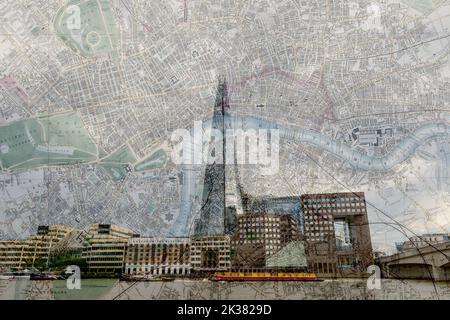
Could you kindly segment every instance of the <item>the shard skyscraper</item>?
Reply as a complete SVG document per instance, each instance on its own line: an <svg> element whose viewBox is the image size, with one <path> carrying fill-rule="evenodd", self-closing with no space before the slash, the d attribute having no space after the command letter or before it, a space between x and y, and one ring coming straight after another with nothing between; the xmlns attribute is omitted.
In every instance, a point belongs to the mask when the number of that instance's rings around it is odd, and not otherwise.
<svg viewBox="0 0 450 320"><path fill-rule="evenodd" d="M229 106L227 86L225 78L220 78L219 81L214 107L211 129L220 131L222 138L221 143L209 143L207 147L208 149L208 155L220 160L207 164L206 163L203 185L202 201L200 209L200 214L196 220L194 234L199 235L215 234L224 233L229 234L233 232L236 221L236 206L227 202L230 193L228 183L233 184L236 180L236 175L237 169L235 163L231 164L226 164L226 148L227 142L226 129L230 124ZM232 195L236 198L236 194Z"/></svg>

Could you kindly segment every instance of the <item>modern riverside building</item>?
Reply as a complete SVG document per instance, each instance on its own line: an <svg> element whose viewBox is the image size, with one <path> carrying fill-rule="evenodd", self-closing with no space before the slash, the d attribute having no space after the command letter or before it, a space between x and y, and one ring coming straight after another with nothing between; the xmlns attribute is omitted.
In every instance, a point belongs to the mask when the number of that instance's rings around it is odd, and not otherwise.
<svg viewBox="0 0 450 320"><path fill-rule="evenodd" d="M27 261L32 261L31 255L31 251L29 248L29 244L28 240L5 240L0 242L0 269L4 270L19 269L23 269L27 266Z"/></svg>
<svg viewBox="0 0 450 320"><path fill-rule="evenodd" d="M300 196L269 197L266 196L262 197L251 197L245 194L242 199L242 205L244 209L244 212L262 213L283 214L288 214L294 218L295 218L298 225L299 232L303 234L303 225L302 212L300 202Z"/></svg>
<svg viewBox="0 0 450 320"><path fill-rule="evenodd" d="M242 215L238 216L238 224L236 232L233 237L231 242L232 252L232 269L264 268L266 265L266 259L278 251L288 243L299 239L298 225L296 219L292 216L288 214L280 214L260 212L247 212Z"/></svg>
<svg viewBox="0 0 450 320"><path fill-rule="evenodd" d="M231 265L230 260L230 236L219 234L213 235L197 236L191 237L191 242L190 253L192 270L198 272L206 272L220 270L224 271L229 269Z"/></svg>
<svg viewBox="0 0 450 320"><path fill-rule="evenodd" d="M48 226L39 226L38 229L37 234L29 238L30 243L29 248L31 250L31 254L33 258L32 263L33 264L39 259L43 260L48 261L52 252L57 248L57 244L64 239L70 235L76 229L62 225L52 225Z"/></svg>
<svg viewBox="0 0 450 320"><path fill-rule="evenodd" d="M125 261L125 274L141 274L164 275L186 275L190 273L190 242L189 238L180 237L166 238L156 238L151 237L147 238L132 238L128 240L128 246Z"/></svg>
<svg viewBox="0 0 450 320"><path fill-rule="evenodd" d="M24 240L6 241L0 241L0 267L8 269L22 269L26 267L34 267L48 264L51 254L58 249L58 244L75 232L79 232L80 230L62 225L50 225L48 226L39 226L36 234Z"/></svg>
<svg viewBox="0 0 450 320"><path fill-rule="evenodd" d="M409 240L399 244L397 243L396 245L398 252L402 252L408 250L426 247L428 246L446 242L449 241L449 234L445 233L432 233L428 234L424 234L420 236L414 236L409 238Z"/></svg>
<svg viewBox="0 0 450 320"><path fill-rule="evenodd" d="M133 237L139 237L130 230L126 228L108 224L94 224L90 226L86 239L85 247L83 249L82 257L86 260L87 268L86 273L93 275L99 276L120 275L124 269L124 263L128 240Z"/></svg>
<svg viewBox="0 0 450 320"><path fill-rule="evenodd" d="M305 240L307 244L308 266L311 271L332 275L358 273L365 272L368 265L372 263L373 257L366 205L364 193L352 193L306 194L301 196L301 201L304 217Z"/></svg>
<svg viewBox="0 0 450 320"><path fill-rule="evenodd" d="M279 270L282 269L293 269L297 270L302 269L306 269L307 265L304 242L302 241L292 241L287 244L278 251L271 255L267 257L266 262L266 268Z"/></svg>

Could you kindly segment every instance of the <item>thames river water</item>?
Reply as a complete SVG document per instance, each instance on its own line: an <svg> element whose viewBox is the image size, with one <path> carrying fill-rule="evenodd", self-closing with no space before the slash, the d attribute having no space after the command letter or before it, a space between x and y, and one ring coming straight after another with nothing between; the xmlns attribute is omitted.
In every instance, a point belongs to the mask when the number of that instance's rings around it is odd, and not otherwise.
<svg viewBox="0 0 450 320"><path fill-rule="evenodd" d="M380 289L368 289L367 279L350 279L328 280L317 282L221 282L194 280L158 281L146 282L126 282L113 279L81 279L81 289L68 290L65 280L47 281L33 281L26 279L18 279L16 280L0 280L0 299L33 300L53 299L58 300L85 299L143 299L147 300L174 299L238 299L258 300L265 299L292 299L297 300L310 299L314 300L321 299L355 299L374 300L381 299L398 300L435 299L450 300L450 282L437 282L413 280L404 280L382 279Z"/></svg>
<svg viewBox="0 0 450 320"><path fill-rule="evenodd" d="M429 123L421 126L395 146L393 150L384 156L380 157L371 156L357 152L351 147L340 141L334 140L322 133L298 127L285 126L277 123L260 119L255 117L247 116L225 117L226 128L249 130L270 129L275 129L279 130L280 138L283 139L310 144L327 151L333 154L337 157L348 162L353 167L358 169L372 171L385 171L406 160L416 151L416 149L431 139L438 137L447 136L450 134L450 125L446 123ZM172 227L171 232L172 234L181 236L189 233L190 223L195 197L198 193L198 184L196 178L197 170L193 170L191 165L181 165L182 183L182 187L180 199L180 210L175 222ZM212 120L209 118L204 121L203 125L206 127L210 126ZM447 167L447 163L445 163L444 168Z"/></svg>

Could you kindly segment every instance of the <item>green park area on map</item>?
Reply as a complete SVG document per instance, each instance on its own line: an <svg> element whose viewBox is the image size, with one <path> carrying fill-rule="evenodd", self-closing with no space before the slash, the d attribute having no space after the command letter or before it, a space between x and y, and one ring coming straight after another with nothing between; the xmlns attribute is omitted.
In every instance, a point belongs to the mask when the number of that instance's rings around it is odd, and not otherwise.
<svg viewBox="0 0 450 320"><path fill-rule="evenodd" d="M2 169L9 170L25 170L45 165L66 165L96 160L98 151L94 142L93 142L83 124L79 114L73 112L58 115L46 116L19 121L5 126L0 127L0 160Z"/></svg>
<svg viewBox="0 0 450 320"><path fill-rule="evenodd" d="M153 153L147 158L142 161L135 166L135 170L138 171L148 170L153 169L161 168L165 164L167 160L167 156L164 150L160 149Z"/></svg>
<svg viewBox="0 0 450 320"><path fill-rule="evenodd" d="M117 32L109 1L103 0L91 0L87 1L71 1L64 6L60 8L54 20L54 28L56 33L66 45L85 56L95 56L107 54L115 52L117 43ZM79 11L80 25L75 28L72 25L73 18Z"/></svg>
<svg viewBox="0 0 450 320"><path fill-rule="evenodd" d="M126 169L126 165L135 163L137 160L134 155L131 149L128 145L125 145L118 150L114 152L106 158L101 161L100 163L103 168L108 171L114 181L122 179L127 173Z"/></svg>

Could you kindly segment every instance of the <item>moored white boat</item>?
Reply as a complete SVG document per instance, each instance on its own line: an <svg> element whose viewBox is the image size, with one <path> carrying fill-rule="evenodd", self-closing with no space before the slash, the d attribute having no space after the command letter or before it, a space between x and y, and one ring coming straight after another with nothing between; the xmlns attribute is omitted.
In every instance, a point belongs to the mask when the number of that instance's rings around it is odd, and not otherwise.
<svg viewBox="0 0 450 320"><path fill-rule="evenodd" d="M14 272L13 271L14 279L30 279L31 272L27 269L26 269L22 271L18 271Z"/></svg>
<svg viewBox="0 0 450 320"><path fill-rule="evenodd" d="M5 273L0 273L0 280L7 280L14 279L14 277L13 273L9 272L3 272Z"/></svg>

